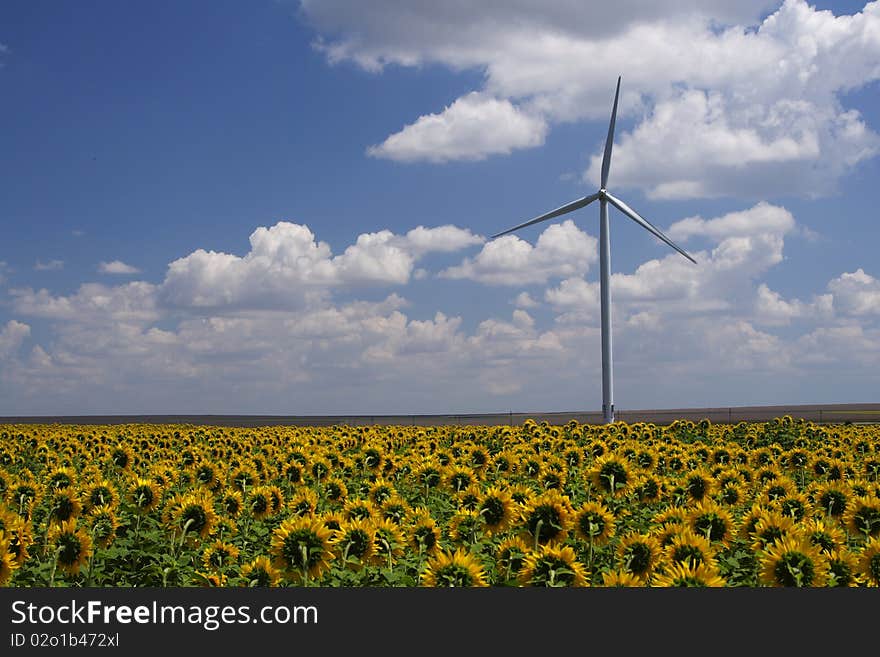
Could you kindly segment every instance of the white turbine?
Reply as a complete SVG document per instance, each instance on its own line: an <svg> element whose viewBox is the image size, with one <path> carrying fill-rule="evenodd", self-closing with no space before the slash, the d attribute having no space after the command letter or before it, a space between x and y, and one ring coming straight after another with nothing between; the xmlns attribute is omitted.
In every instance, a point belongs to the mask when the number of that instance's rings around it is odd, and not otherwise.
<svg viewBox="0 0 880 657"><path fill-rule="evenodd" d="M492 236L493 239L531 225L551 219L586 206L596 200L600 201L600 277L602 372L603 418L606 423L614 422L612 349L610 301L610 237L607 204L610 203L625 215L663 241L696 265L695 260L653 225L642 217L624 202L606 190L609 172L621 77L619 77L603 156L601 171L601 185L597 192L569 203L512 228Z"/></svg>

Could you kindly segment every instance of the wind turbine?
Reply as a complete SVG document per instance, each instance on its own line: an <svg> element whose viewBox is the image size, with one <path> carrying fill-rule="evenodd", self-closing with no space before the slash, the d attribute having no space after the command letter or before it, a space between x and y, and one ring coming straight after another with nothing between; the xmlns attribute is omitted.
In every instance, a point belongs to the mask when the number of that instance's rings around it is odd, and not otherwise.
<svg viewBox="0 0 880 657"><path fill-rule="evenodd" d="M612 347L610 281L610 237L608 211L608 203L695 264L696 260L675 244L657 228L641 216L623 201L614 196L606 189L610 166L621 78L619 76L603 157L601 171L601 183L598 191L588 196L583 197L491 237L491 240L531 225L551 219L584 207L597 200L600 204L600 283L603 417L605 423L614 423Z"/></svg>

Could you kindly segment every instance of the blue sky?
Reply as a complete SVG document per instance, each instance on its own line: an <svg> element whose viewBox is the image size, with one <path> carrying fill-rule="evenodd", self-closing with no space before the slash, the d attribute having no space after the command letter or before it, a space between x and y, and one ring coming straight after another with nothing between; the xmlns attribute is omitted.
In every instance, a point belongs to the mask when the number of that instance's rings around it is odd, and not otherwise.
<svg viewBox="0 0 880 657"><path fill-rule="evenodd" d="M880 345L880 274L876 254L880 134L880 3L680 0L652 5L554 2L356 2L352 0L239 2L63 3L10 0L0 13L0 415L122 413L429 413L596 410L601 407L598 287L598 209L593 206L491 242L486 237L593 191L617 76L622 75L621 99L609 187L698 258L695 267L612 209L615 404L618 409L876 401Z"/></svg>

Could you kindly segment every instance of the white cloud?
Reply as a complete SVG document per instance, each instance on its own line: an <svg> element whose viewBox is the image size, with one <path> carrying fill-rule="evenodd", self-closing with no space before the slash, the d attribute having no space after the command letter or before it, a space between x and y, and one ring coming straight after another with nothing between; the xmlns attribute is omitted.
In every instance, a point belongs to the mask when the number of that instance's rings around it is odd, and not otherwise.
<svg viewBox="0 0 880 657"><path fill-rule="evenodd" d="M452 160L481 160L490 155L508 154L517 149L534 147L543 144L547 129L546 123L542 118L528 115L507 100L488 97L474 92L458 99L440 113L421 116L418 120L386 138L381 144L369 147L367 151L369 155L404 162L420 161L441 162Z"/></svg>
<svg viewBox="0 0 880 657"><path fill-rule="evenodd" d="M64 261L55 259L45 262L39 261L39 260L35 263L34 268L37 271L55 271L63 269L64 265Z"/></svg>
<svg viewBox="0 0 880 657"><path fill-rule="evenodd" d="M858 268L855 272L845 273L829 282L828 288L833 294L835 308L846 314L856 316L880 315L880 280L864 272L862 268Z"/></svg>
<svg viewBox="0 0 880 657"><path fill-rule="evenodd" d="M304 13L319 32L317 44L332 62L350 61L375 72L390 64L408 66L436 63L458 70L471 69L484 72L484 87L464 95L443 111L427 114L388 138L374 153L401 159L471 159L542 144L549 127L558 122L608 119L615 75L622 74L621 119L611 176L611 187L636 186L657 199L732 196L752 199L796 195L809 197L833 193L838 180L861 162L880 153L880 138L855 108L843 106L843 94L880 79L880 2L867 3L861 12L838 16L798 0L780 2L701 2L685 0L652 4L630 0L606 6L557 0L542 2L420 3L377 2L366 5L350 0L304 1ZM596 183L602 144L584 144L595 153L585 177ZM635 119L634 128L625 129L627 119Z"/></svg>
<svg viewBox="0 0 880 657"><path fill-rule="evenodd" d="M13 300L13 308L18 312L25 315L56 320L70 320L80 323L98 323L108 321L137 322L150 322L159 319L159 313L156 306L156 285L138 281L115 287L92 283L82 284L74 295L66 296L54 296L46 289L34 290L27 288L10 290Z"/></svg>
<svg viewBox="0 0 880 657"><path fill-rule="evenodd" d="M765 282L758 286L755 303L755 322L767 325L786 325L795 319L830 319L834 313L834 298L832 294L817 295L810 304L797 299L787 301L778 293L770 289Z"/></svg>
<svg viewBox="0 0 880 657"><path fill-rule="evenodd" d="M17 350L27 337L30 335L31 327L27 324L14 320L10 320L0 330L0 360L10 355Z"/></svg>
<svg viewBox="0 0 880 657"><path fill-rule="evenodd" d="M324 298L329 290L338 287L359 287L373 285L403 285L414 275L414 266L418 259L431 252L452 252L483 241L468 230L449 225L433 228L417 227L401 237L387 230L362 234L340 254L334 256L328 244L318 241L308 226L282 221L271 227L259 227L250 236L250 251L242 256L200 249L170 264L160 291L160 299L173 306L204 309L237 308L291 309L314 303Z"/></svg>
<svg viewBox="0 0 880 657"><path fill-rule="evenodd" d="M140 270L135 267L118 260L107 262L101 262L98 267L98 271L105 274L120 275L127 275L140 273Z"/></svg>
<svg viewBox="0 0 880 657"><path fill-rule="evenodd" d="M173 279L171 267L164 283L133 282L114 286L86 283L69 296L27 289L10 289L11 310L24 319L49 320L32 332L49 334L28 348L31 326L15 319L0 327L0 413L217 412L313 414L597 409L601 392L598 283L584 277L595 258L596 240L569 222L548 226L533 245L524 242L512 264L488 250L491 241L468 264L470 277L490 285L538 285L526 272L538 269L543 290L518 291L506 317L480 306L473 311L439 295L412 305L396 292L374 301L361 297L354 272L372 282L399 280L394 270L378 275L366 264L396 253L402 263L432 252L451 252L481 243L483 239L455 228L418 228L399 236L386 231L362 235L337 257L305 227L287 223L255 230L246 256L220 254L219 267ZM807 401L854 401L854 392L869 389L880 360L878 279L861 269L835 277L820 294L787 299L764 280L771 267L782 266L785 237L798 234L798 226L787 209L765 203L717 217L683 219L668 230L678 239L702 242L696 267L673 252L612 276L617 408L705 406ZM259 286L271 270L320 292L296 306L281 296L283 285L263 296ZM170 281L192 285L178 307L162 302ZM346 301L336 300L333 291L346 285ZM220 300L213 306L195 304L198 298ZM444 287L442 279L418 284Z"/></svg>
<svg viewBox="0 0 880 657"><path fill-rule="evenodd" d="M532 298L528 292L521 292L512 302L517 308L526 309L534 308L540 305L539 302Z"/></svg>
<svg viewBox="0 0 880 657"><path fill-rule="evenodd" d="M597 259L597 240L579 229L571 219L558 224L552 224L541 233L534 246L514 235L506 235L486 243L477 255L441 272L440 277L454 279L468 279L494 285L520 285L544 283L551 278L561 278L584 274Z"/></svg>

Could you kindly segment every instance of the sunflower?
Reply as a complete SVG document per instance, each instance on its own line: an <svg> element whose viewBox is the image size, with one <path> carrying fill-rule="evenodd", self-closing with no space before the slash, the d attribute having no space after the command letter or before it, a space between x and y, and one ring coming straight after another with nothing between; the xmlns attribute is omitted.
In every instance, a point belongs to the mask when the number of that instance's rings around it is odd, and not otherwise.
<svg viewBox="0 0 880 657"><path fill-rule="evenodd" d="M854 587L858 586L858 559L853 553L846 549L840 549L836 548L824 555L827 559L829 570L829 580L828 585L834 587Z"/></svg>
<svg viewBox="0 0 880 657"><path fill-rule="evenodd" d="M194 584L200 587L218 588L227 586L228 578L226 574L214 572L206 572L196 571L193 577Z"/></svg>
<svg viewBox="0 0 880 657"><path fill-rule="evenodd" d="M220 572L236 563L240 553L239 548L232 544L221 540L215 540L203 550L202 559L204 566L211 571Z"/></svg>
<svg viewBox="0 0 880 657"><path fill-rule="evenodd" d="M76 517L82 512L82 506L78 498L70 488L63 488L61 489L51 489L47 499L48 515L47 520L50 524L55 523L59 523Z"/></svg>
<svg viewBox="0 0 880 657"><path fill-rule="evenodd" d="M798 490L796 485L790 478L783 476L778 476L764 485L758 494L757 501L762 504L770 506L782 499L790 497L796 494Z"/></svg>
<svg viewBox="0 0 880 657"><path fill-rule="evenodd" d="M696 533L704 537L711 543L719 543L725 546L729 545L733 537L734 520L727 509L707 498L700 501L689 513L687 522L689 527Z"/></svg>
<svg viewBox="0 0 880 657"><path fill-rule="evenodd" d="M755 524L753 532L751 536L751 546L754 551L759 551L768 547L778 540L791 535L795 533L795 523L791 517L781 515L778 511L771 510L761 515Z"/></svg>
<svg viewBox="0 0 880 657"><path fill-rule="evenodd" d="M530 541L535 548L540 544L561 542L565 539L572 525L574 512L569 498L555 490L551 490L534 497L520 510L519 527L525 539Z"/></svg>
<svg viewBox="0 0 880 657"><path fill-rule="evenodd" d="M468 467L458 465L448 466L445 478L445 483L452 491L457 493L466 489L474 483L476 478L474 472Z"/></svg>
<svg viewBox="0 0 880 657"><path fill-rule="evenodd" d="M458 549L454 552L439 551L428 560L425 569L420 578L421 585L427 587L484 587L488 586L484 569L479 558L463 549Z"/></svg>
<svg viewBox="0 0 880 657"><path fill-rule="evenodd" d="M662 481L663 480L652 474L640 474L634 482L634 490L640 502L654 502L659 500L664 488Z"/></svg>
<svg viewBox="0 0 880 657"><path fill-rule="evenodd" d="M399 525L390 519L382 519L373 522L374 536L373 562L378 565L386 565L390 568L393 562L404 553L406 541Z"/></svg>
<svg viewBox="0 0 880 657"><path fill-rule="evenodd" d="M816 547L822 552L827 554L844 547L846 540L843 532L837 524L822 517L808 518L802 525L802 532L809 542Z"/></svg>
<svg viewBox="0 0 880 657"><path fill-rule="evenodd" d="M576 535L592 545L601 546L608 542L615 532L615 517L607 507L599 502L587 502L574 512L573 523Z"/></svg>
<svg viewBox="0 0 880 657"><path fill-rule="evenodd" d="M617 548L617 552L623 571L646 582L658 565L662 554L659 541L651 535L634 533L630 533L622 538Z"/></svg>
<svg viewBox="0 0 880 657"><path fill-rule="evenodd" d="M47 536L48 543L54 547L57 560L57 566L71 575L76 574L92 554L92 542L87 532L82 528L77 528L76 520L72 519L50 527Z"/></svg>
<svg viewBox="0 0 880 657"><path fill-rule="evenodd" d="M245 493L260 483L261 479L259 474L252 465L242 464L232 470L229 480L234 488L243 493Z"/></svg>
<svg viewBox="0 0 880 657"><path fill-rule="evenodd" d="M115 509L119 500L116 489L112 483L105 478L101 478L84 490L84 496L86 512L98 507L106 507L111 509Z"/></svg>
<svg viewBox="0 0 880 657"><path fill-rule="evenodd" d="M790 535L782 537L766 547L760 555L761 569L759 576L760 582L768 586L781 587L814 587L823 586L827 580L829 569L827 560L821 554L817 548L801 537Z"/></svg>
<svg viewBox="0 0 880 657"><path fill-rule="evenodd" d="M222 495L220 499L220 506L228 517L233 518L237 517L243 508L243 497L241 492L234 488L227 488Z"/></svg>
<svg viewBox="0 0 880 657"><path fill-rule="evenodd" d="M271 492L268 486L260 485L251 489L246 498L245 503L246 508L255 520L263 520L272 515L274 506Z"/></svg>
<svg viewBox="0 0 880 657"><path fill-rule="evenodd" d="M387 500L392 497L396 496L397 492L392 483L381 478L377 478L371 485L368 491L367 496L376 506L380 506Z"/></svg>
<svg viewBox="0 0 880 657"><path fill-rule="evenodd" d="M24 564L29 555L28 549L33 544L32 523L28 520L11 512L5 512L0 506L0 524L7 543L7 551L11 554L15 567L19 567Z"/></svg>
<svg viewBox="0 0 880 657"><path fill-rule="evenodd" d="M872 495L857 495L850 499L842 518L846 526L853 534L860 535L867 539L880 537L880 498Z"/></svg>
<svg viewBox="0 0 880 657"><path fill-rule="evenodd" d="M602 578L603 586L611 588L640 587L645 586L645 580L626 570L617 570L613 571L607 571L602 573Z"/></svg>
<svg viewBox="0 0 880 657"><path fill-rule="evenodd" d="M45 479L45 484L47 488L55 490L61 490L74 487L76 483L76 472L71 468L61 466L54 469L48 473Z"/></svg>
<svg viewBox="0 0 880 657"><path fill-rule="evenodd" d="M524 483L518 483L506 488L513 502L521 507L526 505L535 495L535 491L528 485Z"/></svg>
<svg viewBox="0 0 880 657"><path fill-rule="evenodd" d="M656 576L651 580L651 587L725 587L727 582L719 574L715 568L704 563L700 563L693 566L682 563L674 563L666 569L663 573Z"/></svg>
<svg viewBox="0 0 880 657"><path fill-rule="evenodd" d="M749 510L741 518L738 525L738 537L747 540L751 540L754 534L757 523L765 515L773 510L761 504L753 504Z"/></svg>
<svg viewBox="0 0 880 657"><path fill-rule="evenodd" d="M574 549L569 546L553 545L539 545L537 550L530 551L526 556L518 577L520 584L526 586L555 587L583 587L589 585L583 564L578 561Z"/></svg>
<svg viewBox="0 0 880 657"><path fill-rule="evenodd" d="M343 522L338 530L330 540L331 547L344 566L358 569L370 561L375 549L375 531L372 521L368 519L351 519Z"/></svg>
<svg viewBox="0 0 880 657"><path fill-rule="evenodd" d="M513 519L513 501L509 492L496 486L490 486L477 501L477 513L481 516L483 530L490 535L501 533L509 527Z"/></svg>
<svg viewBox="0 0 880 657"><path fill-rule="evenodd" d="M33 508L37 500L41 494L41 487L34 481L28 479L20 479L9 486L7 493L7 497L9 501L9 509L17 513L21 517L25 519L29 519Z"/></svg>
<svg viewBox="0 0 880 657"><path fill-rule="evenodd" d="M384 502L380 510L380 518L389 520L400 526L405 522L407 516L410 512L411 508L407 501L403 498L395 495Z"/></svg>
<svg viewBox="0 0 880 657"><path fill-rule="evenodd" d="M94 540L97 547L104 548L108 547L115 537L119 524L115 513L112 509L104 507L99 507L94 509L86 516L82 520L84 525L89 528L90 533Z"/></svg>
<svg viewBox="0 0 880 657"><path fill-rule="evenodd" d="M344 503L348 495L348 490L344 481L337 477L331 477L323 484L322 491L325 499L330 502L336 504L340 504Z"/></svg>
<svg viewBox="0 0 880 657"><path fill-rule="evenodd" d="M134 485L129 493L129 498L138 513L145 514L150 512L158 506L162 494L161 489L155 482L148 479L137 477L134 482Z"/></svg>
<svg viewBox="0 0 880 657"><path fill-rule="evenodd" d="M589 473L590 480L595 488L600 491L613 496L619 495L625 492L630 481L630 475L627 461L612 454L597 457L592 469Z"/></svg>
<svg viewBox="0 0 880 657"><path fill-rule="evenodd" d="M674 564L682 564L693 567L701 563L714 568L716 565L714 549L707 539L688 528L684 528L677 531L663 550L663 556L666 562Z"/></svg>
<svg viewBox="0 0 880 657"><path fill-rule="evenodd" d="M443 473L440 467L432 462L428 462L416 468L415 473L416 479L422 487L424 487L426 492L430 489L438 487L443 482Z"/></svg>
<svg viewBox="0 0 880 657"><path fill-rule="evenodd" d="M252 587L277 587L282 578L282 573L272 565L270 559L265 556L260 556L241 566L239 573L240 580L243 586Z"/></svg>
<svg viewBox="0 0 880 657"><path fill-rule="evenodd" d="M530 552L530 548L519 536L514 536L504 539L497 547L495 553L496 565L496 569L499 574L504 573L503 582L511 581L520 571L524 564L526 555Z"/></svg>
<svg viewBox="0 0 880 657"><path fill-rule="evenodd" d="M13 572L17 566L13 555L9 550L9 543L4 534L0 531L0 586L3 586L11 579Z"/></svg>
<svg viewBox="0 0 880 657"><path fill-rule="evenodd" d="M858 571L864 579L868 586L875 587L880 586L880 538L875 537L867 541L860 554L858 560Z"/></svg>
<svg viewBox="0 0 880 657"><path fill-rule="evenodd" d="M440 532L434 519L431 515L429 509L418 507L412 510L408 531L410 545L421 553L432 553L438 549L440 538Z"/></svg>
<svg viewBox="0 0 880 657"><path fill-rule="evenodd" d="M214 511L213 502L208 493L200 491L175 495L169 502L165 510L164 520L175 535L198 536L204 539L211 533L216 522L216 515Z"/></svg>
<svg viewBox="0 0 880 657"><path fill-rule="evenodd" d="M370 500L364 499L349 499L344 505L342 511L343 515L348 519L355 520L367 520L380 517L380 513L376 506Z"/></svg>
<svg viewBox="0 0 880 657"><path fill-rule="evenodd" d="M301 487L288 503L288 508L294 515L302 517L312 516L316 511L318 503L318 494L311 488Z"/></svg>
<svg viewBox="0 0 880 657"><path fill-rule="evenodd" d="M777 509L784 515L791 517L797 522L804 520L812 511L812 506L807 496L799 492L795 492L779 498L772 503L772 506Z"/></svg>
<svg viewBox="0 0 880 657"><path fill-rule="evenodd" d="M319 520L309 517L296 517L284 521L273 532L271 542L271 552L273 559L273 566L283 572L287 578L294 582L298 582L308 578L319 580L324 573L329 570L332 557L330 542L331 532Z"/></svg>
<svg viewBox="0 0 880 657"><path fill-rule="evenodd" d="M708 471L702 469L698 469L691 472L684 477L684 481L682 485L688 498L693 501L699 502L708 496L713 487L714 480L712 476Z"/></svg>

